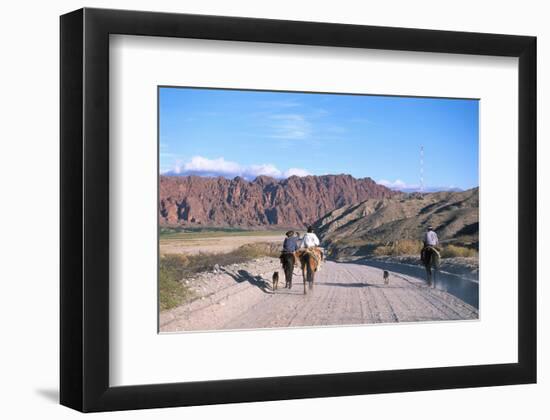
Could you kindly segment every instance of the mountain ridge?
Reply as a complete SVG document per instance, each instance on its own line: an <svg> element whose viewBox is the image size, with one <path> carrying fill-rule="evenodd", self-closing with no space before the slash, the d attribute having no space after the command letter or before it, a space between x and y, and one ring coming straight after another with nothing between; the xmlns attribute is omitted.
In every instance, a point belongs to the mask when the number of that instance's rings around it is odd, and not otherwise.
<svg viewBox="0 0 550 420"><path fill-rule="evenodd" d="M314 176L310 175L301 177L295 176L279 179L261 175L250 181L240 177L229 179L222 177L203 177L194 175L180 176L159 176L159 222L161 226L182 226L264 228L303 228L306 224L311 224L329 212L341 207L374 198L382 199L396 196L401 194L377 183L369 177L359 179L346 174Z"/></svg>
<svg viewBox="0 0 550 420"><path fill-rule="evenodd" d="M479 187L459 192L441 192L421 194L404 194L388 198L376 199L368 199L363 202L341 207L330 212L316 222L314 227L324 244L334 252L332 254L365 255L378 245L408 239L420 240L428 225L433 225L442 243L458 244L476 248L479 240Z"/></svg>

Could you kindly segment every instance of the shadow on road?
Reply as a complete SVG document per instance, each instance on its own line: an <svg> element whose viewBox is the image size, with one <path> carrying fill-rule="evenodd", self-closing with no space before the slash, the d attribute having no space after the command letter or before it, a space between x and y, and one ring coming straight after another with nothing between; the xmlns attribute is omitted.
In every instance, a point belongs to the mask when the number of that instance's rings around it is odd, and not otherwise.
<svg viewBox="0 0 550 420"><path fill-rule="evenodd" d="M342 282L335 283L337 282L315 282L315 285L326 286L342 287L355 288L359 288L373 286L375 286L366 282L350 282L346 283Z"/></svg>
<svg viewBox="0 0 550 420"><path fill-rule="evenodd" d="M316 282L315 285L328 286L340 287L355 288L361 288L365 287L378 288L390 289L391 288L398 288L402 289L407 287L401 286L395 286L390 284L388 285L380 284L376 284L364 282L354 282L344 283L322 282Z"/></svg>
<svg viewBox="0 0 550 420"><path fill-rule="evenodd" d="M223 271L234 279L237 283L241 283L245 281L249 282L253 286L257 287L265 293L273 293L271 286L271 284L260 276L254 276L246 270L240 270L236 273L231 272L226 270Z"/></svg>

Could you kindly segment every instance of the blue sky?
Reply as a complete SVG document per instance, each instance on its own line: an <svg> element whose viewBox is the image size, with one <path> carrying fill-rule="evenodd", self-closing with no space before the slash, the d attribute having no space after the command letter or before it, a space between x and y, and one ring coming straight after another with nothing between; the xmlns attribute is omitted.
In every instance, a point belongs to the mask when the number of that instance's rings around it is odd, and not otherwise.
<svg viewBox="0 0 550 420"><path fill-rule="evenodd" d="M426 189L467 188L478 186L478 112L479 104L478 100L297 93L162 87L159 92L159 127L160 173L234 177L239 175L251 180L261 174L281 178L294 175L350 174L357 178L369 177L390 187L417 189L420 183L420 147L424 146L424 184Z"/></svg>

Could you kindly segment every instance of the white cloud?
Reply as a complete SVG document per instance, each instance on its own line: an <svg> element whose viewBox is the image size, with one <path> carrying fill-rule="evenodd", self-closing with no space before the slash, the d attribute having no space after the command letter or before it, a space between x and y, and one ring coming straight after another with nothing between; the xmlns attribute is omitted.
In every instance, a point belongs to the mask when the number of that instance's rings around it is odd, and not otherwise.
<svg viewBox="0 0 550 420"><path fill-rule="evenodd" d="M222 175L236 173L241 170L240 166L236 163L224 160L223 158L213 159L211 160L200 156L196 156L191 159L191 161L183 164L177 164L173 171L177 174L192 173L216 173Z"/></svg>
<svg viewBox="0 0 550 420"><path fill-rule="evenodd" d="M248 167L244 167L242 171L243 177L248 178L254 178L259 175L264 175L272 177L278 178L282 177L282 172L273 165L271 164L263 164L259 165L252 165Z"/></svg>
<svg viewBox="0 0 550 420"><path fill-rule="evenodd" d="M292 176L296 176L301 177L310 175L310 173L303 169L299 168L289 168L288 170L284 172L284 177L286 178Z"/></svg>
<svg viewBox="0 0 550 420"><path fill-rule="evenodd" d="M419 190L419 185L413 184L408 184L403 181L399 179L397 179L394 181L390 181L383 179L377 181L377 183L387 187L391 189L401 190L406 189L413 189L418 188Z"/></svg>
<svg viewBox="0 0 550 420"><path fill-rule="evenodd" d="M387 187L393 190L405 192L418 192L422 190L424 192L450 191L461 191L462 189L457 187L453 185L449 186L425 186L421 188L420 184L409 184L397 178L395 181L390 181L383 179L376 181L379 184Z"/></svg>
<svg viewBox="0 0 550 420"><path fill-rule="evenodd" d="M232 178L240 176L246 179L251 180L258 176L263 175L275 178L286 178L293 175L300 176L305 176L310 174L305 170L300 168L291 168L286 171L282 171L272 164L258 164L245 166L231 161L226 160L222 157L214 159L210 159L200 156L194 156L189 162L179 162L171 169L161 172L165 175L195 175L212 177L221 176L228 178Z"/></svg>
<svg viewBox="0 0 550 420"><path fill-rule="evenodd" d="M306 139L309 138L312 132L312 127L310 122L306 118L306 117L300 114L276 114L269 117L273 122L271 126L273 133L270 137L274 138L296 140Z"/></svg>

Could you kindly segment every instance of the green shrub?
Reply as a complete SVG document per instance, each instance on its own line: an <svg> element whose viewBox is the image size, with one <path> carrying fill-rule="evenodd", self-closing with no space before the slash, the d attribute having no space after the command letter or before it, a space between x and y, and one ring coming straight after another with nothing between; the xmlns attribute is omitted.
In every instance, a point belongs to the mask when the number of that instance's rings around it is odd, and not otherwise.
<svg viewBox="0 0 550 420"><path fill-rule="evenodd" d="M193 292L185 285L181 281L186 272L187 257L180 255L168 255L160 257L159 266L159 302L160 310L166 310L177 306L189 299L193 296Z"/></svg>

